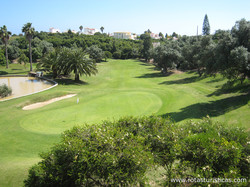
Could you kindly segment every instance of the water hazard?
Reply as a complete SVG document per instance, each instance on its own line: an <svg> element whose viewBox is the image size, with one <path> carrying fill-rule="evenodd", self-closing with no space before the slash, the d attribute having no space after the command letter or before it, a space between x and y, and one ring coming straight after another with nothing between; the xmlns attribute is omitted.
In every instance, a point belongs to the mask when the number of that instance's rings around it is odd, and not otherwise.
<svg viewBox="0 0 250 187"><path fill-rule="evenodd" d="M0 98L0 101L3 100L14 98L30 94L41 91L45 89L47 89L54 85L50 82L45 80L38 79L33 77L0 77L0 85L5 84L10 87L11 87L12 91L12 95L4 98Z"/></svg>

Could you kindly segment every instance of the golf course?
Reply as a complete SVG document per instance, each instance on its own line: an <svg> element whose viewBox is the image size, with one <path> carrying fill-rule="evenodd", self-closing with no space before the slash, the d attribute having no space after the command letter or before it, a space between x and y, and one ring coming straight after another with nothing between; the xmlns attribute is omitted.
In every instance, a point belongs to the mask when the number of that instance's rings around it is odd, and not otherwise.
<svg viewBox="0 0 250 187"><path fill-rule="evenodd" d="M48 151L50 147L59 141L62 132L75 126L79 126L86 123L89 125L93 124L97 124L105 120L113 120L125 116L130 116L159 115L165 117L169 116L177 123L184 123L188 120L194 120L196 121L208 116L214 120L233 125L242 126L249 130L250 126L250 107L249 80L235 88L227 88L227 80L219 74L215 77L200 76L194 71L183 72L177 71L170 72L164 76L159 70L156 70L154 65L137 60L119 60L111 59L106 62L98 63L98 72L96 76L87 77L81 76L81 82L76 83L70 79L63 80L57 78L58 86L46 91L16 99L0 102L0 186L23 186L23 180L27 177L29 168L40 160L39 154L43 152ZM76 96L55 102L42 107L31 110L23 110L23 107L34 103L46 101L58 97L64 96L69 94L76 94ZM18 72L24 73L25 69L21 65L13 67L11 65L7 73L18 74ZM1 66L0 72L6 70Z"/></svg>

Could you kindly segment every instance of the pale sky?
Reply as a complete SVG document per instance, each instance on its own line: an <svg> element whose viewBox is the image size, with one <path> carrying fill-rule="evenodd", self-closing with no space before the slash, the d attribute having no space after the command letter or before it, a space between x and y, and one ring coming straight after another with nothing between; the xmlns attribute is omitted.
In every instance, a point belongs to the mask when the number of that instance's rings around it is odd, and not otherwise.
<svg viewBox="0 0 250 187"><path fill-rule="evenodd" d="M0 27L6 25L9 31L15 34L21 33L22 26L26 23L31 22L36 31L44 31L48 32L50 27L59 28L62 32L70 29L79 31L79 26L99 29L103 25L105 33L110 33L118 31L126 31L140 34L149 29L154 33L162 32L165 36L166 33L171 34L175 32L182 35L196 35L198 25L199 30L201 34L204 17L207 13L212 33L216 30L221 29L226 30L231 29L235 22L243 18L250 21L250 0L209 0L205 1L199 0L114 0L1 0L0 21Z"/></svg>

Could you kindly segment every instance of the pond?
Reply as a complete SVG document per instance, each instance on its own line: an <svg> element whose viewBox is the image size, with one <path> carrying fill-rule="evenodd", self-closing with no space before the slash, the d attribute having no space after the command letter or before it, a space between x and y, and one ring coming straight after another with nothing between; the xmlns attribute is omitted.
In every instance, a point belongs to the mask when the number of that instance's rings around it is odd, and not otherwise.
<svg viewBox="0 0 250 187"><path fill-rule="evenodd" d="M40 79L33 77L0 77L0 85L5 84L10 87L11 87L12 91L12 95L4 98L0 98L0 101L23 96L42 91L46 89L48 89L54 85L52 82L45 80Z"/></svg>

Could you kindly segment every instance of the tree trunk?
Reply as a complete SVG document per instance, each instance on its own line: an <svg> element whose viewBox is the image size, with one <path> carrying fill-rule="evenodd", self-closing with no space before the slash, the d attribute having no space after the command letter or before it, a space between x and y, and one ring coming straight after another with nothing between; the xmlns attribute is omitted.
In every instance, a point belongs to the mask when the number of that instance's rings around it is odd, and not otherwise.
<svg viewBox="0 0 250 187"><path fill-rule="evenodd" d="M76 82L80 81L79 76L80 75L76 73L75 76L75 82Z"/></svg>
<svg viewBox="0 0 250 187"><path fill-rule="evenodd" d="M8 63L8 55L7 46L7 42L5 42L5 48L6 62L6 66L7 70L9 66Z"/></svg>
<svg viewBox="0 0 250 187"><path fill-rule="evenodd" d="M31 39L29 39L29 48L30 62L30 71L32 71L33 70L32 65L32 54L31 43Z"/></svg>

